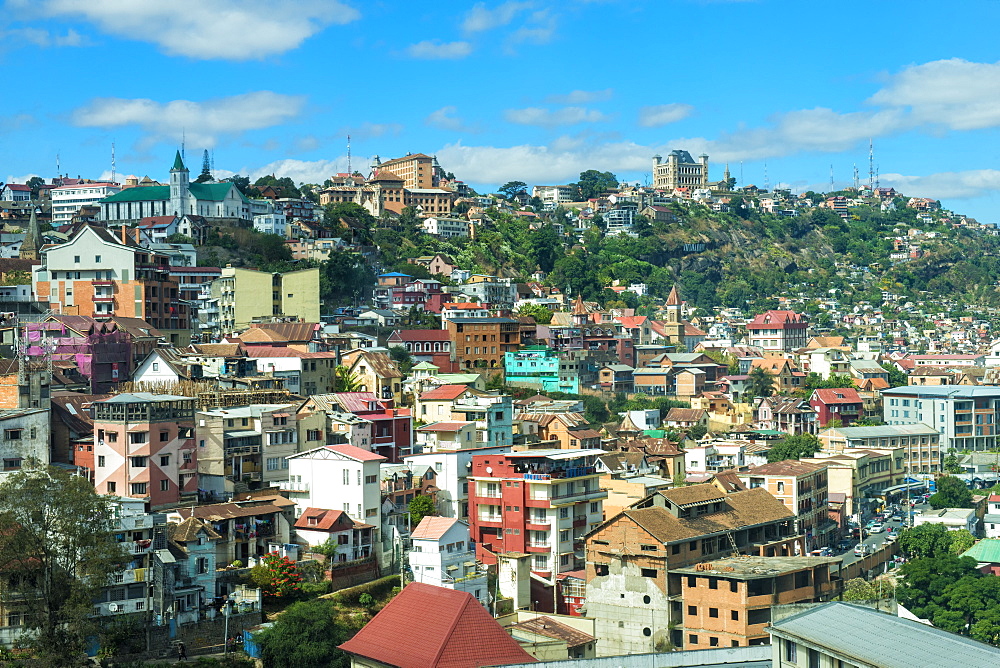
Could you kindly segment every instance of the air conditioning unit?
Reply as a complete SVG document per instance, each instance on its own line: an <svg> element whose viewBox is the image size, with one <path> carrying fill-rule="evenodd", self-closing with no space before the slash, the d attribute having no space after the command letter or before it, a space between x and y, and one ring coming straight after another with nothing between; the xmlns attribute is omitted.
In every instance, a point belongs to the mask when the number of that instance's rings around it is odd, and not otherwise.
<svg viewBox="0 0 1000 668"><path fill-rule="evenodd" d="M118 612L120 608L119 604L114 603L110 603L112 604L109 604L109 610L112 612Z"/></svg>

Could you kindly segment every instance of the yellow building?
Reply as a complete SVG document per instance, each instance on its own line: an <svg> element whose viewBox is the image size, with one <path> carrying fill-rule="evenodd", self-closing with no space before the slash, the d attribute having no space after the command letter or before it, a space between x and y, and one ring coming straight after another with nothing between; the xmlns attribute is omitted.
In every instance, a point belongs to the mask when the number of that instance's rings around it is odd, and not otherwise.
<svg viewBox="0 0 1000 668"><path fill-rule="evenodd" d="M277 316L294 317L307 322L318 322L320 317L319 278L319 268L313 268L283 273L271 273L241 268L227 267L222 269L222 275L212 283L212 297L218 300L220 334L227 335L247 329L255 319L271 318Z"/></svg>
<svg viewBox="0 0 1000 668"><path fill-rule="evenodd" d="M902 483L905 473L904 451L902 447L873 449L855 448L847 448L838 453L821 451L801 461L826 464L828 475L828 493L845 493L845 514L852 515L858 513L867 513L873 510L872 506L864 507L866 499L874 499L879 497L885 489Z"/></svg>

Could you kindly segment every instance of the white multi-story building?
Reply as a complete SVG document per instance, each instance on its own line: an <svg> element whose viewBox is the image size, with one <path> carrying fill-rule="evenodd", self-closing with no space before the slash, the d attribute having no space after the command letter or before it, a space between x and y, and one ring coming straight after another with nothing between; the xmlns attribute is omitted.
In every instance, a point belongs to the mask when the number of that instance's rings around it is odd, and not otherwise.
<svg viewBox="0 0 1000 668"><path fill-rule="evenodd" d="M468 592L481 602L487 602L487 574L477 566L474 545L471 541L468 524L456 518L426 516L411 533L412 548L408 555L414 582L418 582Z"/></svg>
<svg viewBox="0 0 1000 668"><path fill-rule="evenodd" d="M469 222L461 219L437 217L429 217L423 220L422 224L426 233L435 236L442 238L465 237L469 236Z"/></svg>
<svg viewBox="0 0 1000 668"><path fill-rule="evenodd" d="M356 522L378 524L381 495L379 477L380 463L386 461L385 457L348 444L323 446L288 457L289 467L289 484L304 492L304 497L295 500L300 509L315 508L345 511Z"/></svg>
<svg viewBox="0 0 1000 668"><path fill-rule="evenodd" d="M952 448L959 450L992 450L998 447L998 430L997 417L1000 413L1000 387L988 386L916 386L898 387L883 391L883 421L888 425L908 425L923 424L939 432L942 453Z"/></svg>
<svg viewBox="0 0 1000 668"><path fill-rule="evenodd" d="M551 210L561 203L575 201L579 195L579 187L574 184L567 185L537 185L532 188L532 197L537 197L542 200L544 210Z"/></svg>
<svg viewBox="0 0 1000 668"><path fill-rule="evenodd" d="M285 237L287 233L287 220L284 208L276 207L273 200L265 199L250 200L254 229L260 232L274 234Z"/></svg>
<svg viewBox="0 0 1000 668"><path fill-rule="evenodd" d="M436 496L438 513L443 516L468 519L468 486L467 477L471 469L473 456L483 454L497 454L510 452L511 448L507 447L484 447L408 455L403 459L410 468L433 467L435 474L435 485L439 488Z"/></svg>
<svg viewBox="0 0 1000 668"><path fill-rule="evenodd" d="M121 191L121 185L106 182L104 183L86 183L56 187L50 190L52 222L54 226L70 223L72 219L79 211L82 206L95 206L105 198Z"/></svg>

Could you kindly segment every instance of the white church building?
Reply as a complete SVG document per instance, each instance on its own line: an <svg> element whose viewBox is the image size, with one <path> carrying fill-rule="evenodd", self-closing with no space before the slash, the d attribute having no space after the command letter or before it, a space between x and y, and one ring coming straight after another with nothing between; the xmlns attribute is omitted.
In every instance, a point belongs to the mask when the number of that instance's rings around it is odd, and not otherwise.
<svg viewBox="0 0 1000 668"><path fill-rule="evenodd" d="M127 188L102 200L100 204L100 220L133 224L144 218L155 216L202 216L208 221L218 224L248 226L252 224L253 218L250 201L231 182L211 183L191 183L188 171L178 150L170 175L170 185L140 186Z"/></svg>

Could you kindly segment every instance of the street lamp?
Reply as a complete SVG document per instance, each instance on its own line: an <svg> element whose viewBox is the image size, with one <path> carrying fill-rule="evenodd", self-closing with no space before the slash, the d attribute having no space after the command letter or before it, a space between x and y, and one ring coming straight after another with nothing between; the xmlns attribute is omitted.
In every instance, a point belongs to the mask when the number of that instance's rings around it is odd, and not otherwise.
<svg viewBox="0 0 1000 668"><path fill-rule="evenodd" d="M235 600L226 598L228 599L224 603L223 610L223 614L225 618L224 635L224 656L228 654L228 641L229 643L228 630L229 618L235 605Z"/></svg>

